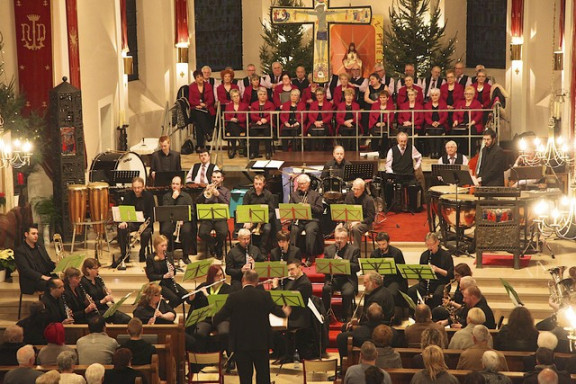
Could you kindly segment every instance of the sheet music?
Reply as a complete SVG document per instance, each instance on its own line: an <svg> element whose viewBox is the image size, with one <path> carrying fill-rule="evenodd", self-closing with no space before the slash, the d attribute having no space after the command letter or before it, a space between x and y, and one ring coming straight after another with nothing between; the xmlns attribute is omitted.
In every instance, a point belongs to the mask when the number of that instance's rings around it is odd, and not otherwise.
<svg viewBox="0 0 576 384"><path fill-rule="evenodd" d="M274 328L286 328L287 326L287 318L281 318L271 313L270 312L269 317L270 326Z"/></svg>

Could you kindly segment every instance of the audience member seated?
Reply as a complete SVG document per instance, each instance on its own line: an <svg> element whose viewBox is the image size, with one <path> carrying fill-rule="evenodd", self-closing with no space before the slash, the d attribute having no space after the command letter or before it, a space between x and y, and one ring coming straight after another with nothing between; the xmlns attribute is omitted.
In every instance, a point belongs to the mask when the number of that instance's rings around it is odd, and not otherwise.
<svg viewBox="0 0 576 384"><path fill-rule="evenodd" d="M544 368L538 375L538 384L558 384L559 382L559 376L556 372L549 368Z"/></svg>
<svg viewBox="0 0 576 384"><path fill-rule="evenodd" d="M34 369L35 363L35 352L32 345L24 345L18 349L16 355L17 363L8 365L18 365L18 367L7 372L4 377L3 384L35 384L37 378L43 374L43 372ZM6 363L1 365L7 365Z"/></svg>
<svg viewBox="0 0 576 384"><path fill-rule="evenodd" d="M16 325L22 327L24 331L24 344L41 345L47 344L44 336L44 330L47 324L46 313L44 304L40 301L32 302L29 307L29 316L18 321Z"/></svg>
<svg viewBox="0 0 576 384"><path fill-rule="evenodd" d="M468 312L474 307L479 308L484 312L487 321L483 324L490 329L495 329L496 325L493 313L491 309L488 305L486 300L477 286L470 286L462 291L463 293L463 301L465 305L464 309L462 309L460 324L453 324L452 327L455 328L462 328L467 325L466 321Z"/></svg>
<svg viewBox="0 0 576 384"><path fill-rule="evenodd" d="M156 347L142 339L142 332L143 328L142 321L138 318L132 318L127 326L127 332L130 338L126 342L122 344L122 348L128 348L132 353L132 363L135 365L141 365L150 364L152 355L156 353Z"/></svg>
<svg viewBox="0 0 576 384"><path fill-rule="evenodd" d="M481 325L486 322L486 318L484 313L481 309L477 308L473 308L468 312L466 321L467 325L463 328L457 331L452 337L449 344L448 349L465 349L470 347L474 345L473 336L473 330L476 325ZM491 349L493 346L492 337L490 336L488 341L488 345Z"/></svg>
<svg viewBox="0 0 576 384"><path fill-rule="evenodd" d="M143 384L147 384L148 382L145 376L140 372L132 368L132 358L133 356L131 350L127 348L119 348L114 354L112 360L114 367L113 369L106 372L104 379L104 384L133 383L137 377L141 378Z"/></svg>
<svg viewBox="0 0 576 384"><path fill-rule="evenodd" d="M567 384L571 382L570 374L563 370L559 370L554 363L554 352L547 348L543 348L541 347L536 350L536 364L534 370L529 372L524 375L524 384L535 384L540 383L539 379L539 375L544 369L549 369L555 372L558 376L557 384Z"/></svg>
<svg viewBox="0 0 576 384"><path fill-rule="evenodd" d="M359 126L359 113L360 105L354 101L354 92L351 88L344 91L344 97L345 101L337 105L336 120L336 135L346 137L341 140L341 143L345 150L353 150L355 141L353 137L361 133L361 129Z"/></svg>
<svg viewBox="0 0 576 384"><path fill-rule="evenodd" d="M486 382L484 377L480 372L476 371L473 371L466 374L462 382L464 384L485 384Z"/></svg>
<svg viewBox="0 0 576 384"><path fill-rule="evenodd" d="M486 384L511 384L511 379L504 375L498 372L498 369L501 364L500 356L498 355L496 351L489 350L484 352L481 359L483 370L479 372L484 376Z"/></svg>
<svg viewBox="0 0 576 384"><path fill-rule="evenodd" d="M434 328L426 328L422 333L420 342L422 351L426 348L431 345L435 345L441 348L444 348L445 342L444 336L438 329ZM412 366L415 368L424 368L423 357L422 353L413 356Z"/></svg>
<svg viewBox="0 0 576 384"><path fill-rule="evenodd" d="M473 370L478 371L482 369L481 359L485 351L492 351L488 343L492 339L488 329L483 325L475 325L472 333L473 341L473 345L463 351L460 356L456 369L467 370ZM500 363L497 369L499 371L508 371L508 366L504 354L500 352L496 352L499 358Z"/></svg>
<svg viewBox="0 0 576 384"><path fill-rule="evenodd" d="M351 335L354 347L358 347L362 345L364 341L370 341L373 331L377 326L390 323L384 320L384 315L381 306L377 303L373 302L366 310L365 319L361 325L351 326L350 323L343 324L342 329L342 333L338 334L336 339L339 353L341 358L347 355L347 340Z"/></svg>
<svg viewBox="0 0 576 384"><path fill-rule="evenodd" d="M44 373L36 379L35 384L58 384L70 383L73 381L63 381L66 380L64 378L61 382L61 374L56 370L51 370ZM83 377L79 376L83 381L80 383L84 383L84 381Z"/></svg>
<svg viewBox="0 0 576 384"><path fill-rule="evenodd" d="M511 313L510 312L508 323L501 328L499 332L495 337L494 345L496 349L506 351L534 351L538 348L537 343L539 332L535 327L533 318L529 310L525 307L515 307Z"/></svg>
<svg viewBox="0 0 576 384"><path fill-rule="evenodd" d="M80 375L74 373L74 365L76 364L77 358L75 351L62 351L57 357L57 362L58 370L60 374L60 383L71 384L86 384L85 378ZM44 364L47 365L54 365L52 364Z"/></svg>
<svg viewBox="0 0 576 384"><path fill-rule="evenodd" d="M394 334L392 328L386 325L382 324L375 328L372 334L372 340L377 348L378 356L376 360L376 366L383 369L394 368L402 368L402 362L400 354L394 350L391 346Z"/></svg>
<svg viewBox="0 0 576 384"><path fill-rule="evenodd" d="M94 363L100 363L104 365L111 364L113 354L119 346L118 342L115 339L108 336L105 331L105 320L100 316L94 316L89 319L88 324L89 334L78 339L76 343L79 364L84 365L88 365Z"/></svg>
<svg viewBox="0 0 576 384"><path fill-rule="evenodd" d="M365 377L365 384L382 384L384 381L385 376L384 375L384 371L380 368L376 366L369 366L364 373Z"/></svg>
<svg viewBox="0 0 576 384"><path fill-rule="evenodd" d="M157 284L153 283L149 283L143 291L139 302L136 308L133 312L133 316L140 319L143 324L173 324L176 317L176 314L173 308L162 298L161 291L161 287Z"/></svg>
<svg viewBox="0 0 576 384"><path fill-rule="evenodd" d="M105 371L105 369L103 365L98 363L93 363L95 364L92 364L86 369L85 376L87 384L102 384L104 379Z"/></svg>
<svg viewBox="0 0 576 384"><path fill-rule="evenodd" d="M424 365L424 369L416 373L411 380L411 384L460 384L457 378L448 372L447 366L445 362L444 355L441 348L435 345L430 345L423 350L422 355Z"/></svg>
<svg viewBox="0 0 576 384"><path fill-rule="evenodd" d="M375 366L378 356L378 352L375 345L371 341L367 341L362 344L360 352L360 360L359 364L353 365L347 369L343 382L345 384L365 384L365 371L371 366ZM391 384L392 382L388 373L382 370L384 377L382 384Z"/></svg>
<svg viewBox="0 0 576 384"><path fill-rule="evenodd" d="M5 330L3 336L3 342L0 346L0 365L18 365L17 354L18 350L26 344L23 343L24 337L23 330L20 326L16 325L9 325Z"/></svg>
<svg viewBox="0 0 576 384"><path fill-rule="evenodd" d="M549 331L540 331L538 336L537 343L538 348L547 348L555 352L558 345L558 340L557 336L553 333ZM525 356L523 360L524 366L523 372L533 371L536 364L536 359L535 354L531 354L533 355ZM565 367L568 360L564 359L560 359L555 357L554 360L555 365L560 369L566 369L570 373L575 373L570 370L571 367Z"/></svg>
<svg viewBox="0 0 576 384"><path fill-rule="evenodd" d="M45 339L49 343L40 350L37 357L37 361L39 365L56 365L59 354L63 352L72 352L76 356L75 350L65 344L65 331L62 323L50 323L46 328L44 332Z"/></svg>
<svg viewBox="0 0 576 384"><path fill-rule="evenodd" d="M424 304L418 304L414 313L415 323L406 327L404 332L406 344L410 348L417 348L421 347L421 341L423 332L427 329L435 329L439 331L441 336L441 340L440 346L444 348L448 345L448 339L445 328L432 321L432 318L430 308Z"/></svg>

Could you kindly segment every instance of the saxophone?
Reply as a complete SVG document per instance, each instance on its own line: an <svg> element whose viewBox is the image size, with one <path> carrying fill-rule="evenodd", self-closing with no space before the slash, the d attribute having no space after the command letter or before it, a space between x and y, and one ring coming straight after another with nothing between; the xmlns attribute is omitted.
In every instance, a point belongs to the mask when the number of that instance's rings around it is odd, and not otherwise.
<svg viewBox="0 0 576 384"><path fill-rule="evenodd" d="M453 324L455 323L459 323L456 313L457 311L455 307L451 304L451 299L450 292L452 284L457 280L451 278L450 282L445 285L443 291L443 302L442 306L448 311L450 319Z"/></svg>

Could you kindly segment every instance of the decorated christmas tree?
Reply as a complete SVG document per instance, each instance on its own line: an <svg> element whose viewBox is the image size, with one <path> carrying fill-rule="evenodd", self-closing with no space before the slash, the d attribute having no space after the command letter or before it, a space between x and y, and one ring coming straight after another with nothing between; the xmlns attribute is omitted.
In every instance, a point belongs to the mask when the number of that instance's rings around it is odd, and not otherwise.
<svg viewBox="0 0 576 384"><path fill-rule="evenodd" d="M387 73L396 76L404 74L404 65L408 63L415 64L417 76L422 77L428 76L431 67L437 65L445 70L451 67L452 60L451 56L454 52L456 36L446 39L445 30L447 22L441 27L440 22L441 14L439 6L430 13L430 0L394 0L389 10L390 24L385 31L385 40L384 51Z"/></svg>
<svg viewBox="0 0 576 384"><path fill-rule="evenodd" d="M262 22L264 44L260 48L260 62L262 73L271 73L271 64L276 61L282 63L284 70L294 76L296 67L301 65L305 67L308 74L312 71L313 57L313 40L305 41L305 29L302 25L282 24L274 24ZM270 9L274 6L286 7L303 6L300 0L273 0Z"/></svg>

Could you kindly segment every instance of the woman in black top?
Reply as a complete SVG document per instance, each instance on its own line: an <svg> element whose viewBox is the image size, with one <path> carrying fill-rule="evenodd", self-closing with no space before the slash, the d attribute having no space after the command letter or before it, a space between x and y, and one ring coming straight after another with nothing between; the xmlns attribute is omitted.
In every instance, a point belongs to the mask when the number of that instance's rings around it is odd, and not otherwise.
<svg viewBox="0 0 576 384"><path fill-rule="evenodd" d="M172 308L178 307L183 301L182 297L188 293L187 290L180 285L175 280L176 270L172 254L167 254L168 240L163 234L155 237L153 241L154 253L147 257L145 271L150 282L156 281L160 281L160 285L162 289L162 295L168 302Z"/></svg>
<svg viewBox="0 0 576 384"><path fill-rule="evenodd" d="M535 328L533 318L529 310L524 307L516 307L510 314L507 325L504 325L494 339L494 348L501 351L529 351L534 352L538 348L537 341L539 334L538 330Z"/></svg>
<svg viewBox="0 0 576 384"><path fill-rule="evenodd" d="M81 271L74 267L69 267L64 272L63 279L65 291L64 292L66 303L72 312L75 324L87 324L88 317L95 314L104 315L100 313L92 297L87 294L81 284Z"/></svg>
<svg viewBox="0 0 576 384"><path fill-rule="evenodd" d="M131 367L132 359L133 355L129 348L119 348L114 354L112 360L114 366L113 370L107 370L104 379L104 384L130 383L134 383L136 378L141 378L143 384L147 384L148 382L145 376L140 372Z"/></svg>
<svg viewBox="0 0 576 384"><path fill-rule="evenodd" d="M143 324L173 324L176 317L176 314L174 310L164 299L161 293L162 289L158 284L150 283L144 290L137 307L133 312L133 316L139 318Z"/></svg>
<svg viewBox="0 0 576 384"><path fill-rule="evenodd" d="M81 278L80 284L85 292L93 299L101 315L103 315L109 307L107 303L113 303L114 299L110 290L108 290L103 280L99 275L100 262L96 259L92 258L88 258L84 260L81 270L84 276ZM107 323L126 324L130 321L130 316L118 310L111 316L105 319Z"/></svg>

